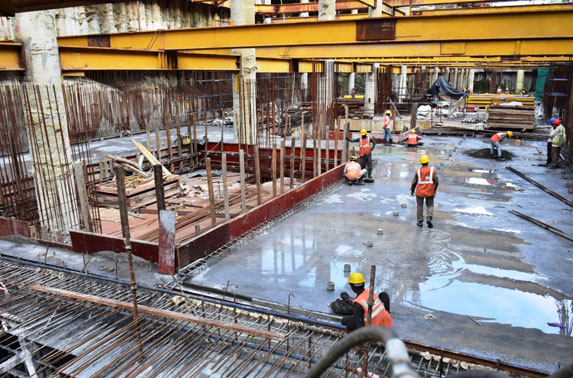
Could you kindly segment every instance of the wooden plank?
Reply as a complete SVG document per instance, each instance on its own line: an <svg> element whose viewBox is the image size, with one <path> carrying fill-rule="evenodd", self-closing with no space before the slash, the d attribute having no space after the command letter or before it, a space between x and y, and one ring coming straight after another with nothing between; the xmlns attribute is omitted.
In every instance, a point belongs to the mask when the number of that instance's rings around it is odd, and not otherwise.
<svg viewBox="0 0 573 378"><path fill-rule="evenodd" d="M274 340L284 340L287 334L275 333L260 329L255 329L239 325L226 323L213 319L208 319L195 316L188 314L165 310L147 306L138 305L137 308L140 313L193 323L206 326L229 330L231 331ZM129 311L133 311L134 306L130 303L76 292L39 285L34 285L29 288L31 290L73 299L97 304Z"/></svg>
<svg viewBox="0 0 573 378"><path fill-rule="evenodd" d="M155 191L156 195L157 207L158 210L166 210L165 201L165 196L163 178L162 166L158 164L153 165L154 177Z"/></svg>
<svg viewBox="0 0 573 378"><path fill-rule="evenodd" d="M76 182L76 186L78 190L78 197L80 205L81 210L80 214L85 231L92 232L90 217L88 197L86 187L84 171L84 165L83 161L78 161L73 164L74 177Z"/></svg>

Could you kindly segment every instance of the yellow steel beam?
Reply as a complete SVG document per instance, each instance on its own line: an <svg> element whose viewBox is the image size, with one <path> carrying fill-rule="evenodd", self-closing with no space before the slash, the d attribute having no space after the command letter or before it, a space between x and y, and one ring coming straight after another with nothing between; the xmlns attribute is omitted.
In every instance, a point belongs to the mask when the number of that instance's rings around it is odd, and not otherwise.
<svg viewBox="0 0 573 378"><path fill-rule="evenodd" d="M0 71L23 71L26 69L23 51L23 47L21 43L4 42L0 42Z"/></svg>
<svg viewBox="0 0 573 378"><path fill-rule="evenodd" d="M515 12L520 12L524 11L528 12L547 11L557 11L561 10L566 11L571 9L572 5L570 4L540 4L536 5L523 5L479 7L455 8L450 8L426 10L412 10L412 16L430 16L453 15L469 15L504 12L504 13Z"/></svg>
<svg viewBox="0 0 573 378"><path fill-rule="evenodd" d="M168 53L161 51L152 51L121 49L102 48L86 47L61 47L59 48L62 71L108 70L159 70L176 68L176 59L173 58L174 53Z"/></svg>
<svg viewBox="0 0 573 378"><path fill-rule="evenodd" d="M177 68L181 70L212 70L233 71L237 71L240 67L240 55L203 54L179 52L177 57L178 61Z"/></svg>
<svg viewBox="0 0 573 378"><path fill-rule="evenodd" d="M559 39L547 38L535 40L444 42L392 43L355 45L357 44L302 47L261 48L257 49L257 56L303 59L344 59L357 60L369 58L373 60L387 58L426 58L458 56L481 58L493 56L503 56L517 58L521 56L573 56L573 38Z"/></svg>
<svg viewBox="0 0 573 378"><path fill-rule="evenodd" d="M552 39L573 38L573 6L568 10L528 11L466 15L420 16L355 20L343 20L297 23L293 24L263 24L132 33L122 33L109 35L110 47L118 48L176 50L189 49L209 49L255 47L360 44L388 42L475 41L515 40L532 39ZM60 46L88 46L88 36L81 37L62 37L58 39Z"/></svg>
<svg viewBox="0 0 573 378"><path fill-rule="evenodd" d="M308 12L319 12L319 7L318 2L314 2L312 3L294 3L275 5L255 4L255 12L259 14L268 15L277 15L297 13ZM360 1L348 0L350 1L336 1L336 11L344 10L365 9L368 7L364 2Z"/></svg>
<svg viewBox="0 0 573 378"><path fill-rule="evenodd" d="M268 58L257 58L256 61L257 73L286 73L293 72L290 59Z"/></svg>

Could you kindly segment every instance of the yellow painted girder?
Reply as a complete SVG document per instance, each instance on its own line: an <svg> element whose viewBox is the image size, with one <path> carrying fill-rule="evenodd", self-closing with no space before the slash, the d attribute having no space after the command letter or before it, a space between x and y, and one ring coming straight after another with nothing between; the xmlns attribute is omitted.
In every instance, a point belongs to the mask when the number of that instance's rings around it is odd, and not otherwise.
<svg viewBox="0 0 573 378"><path fill-rule="evenodd" d="M166 53L161 51L147 51L141 50L119 49L84 47L79 48L75 47L60 47L59 52L62 71L108 70L159 70L175 68L173 64L173 59L168 59Z"/></svg>
<svg viewBox="0 0 573 378"><path fill-rule="evenodd" d="M380 18L361 20L344 20L309 22L289 24L263 24L131 33L122 33L110 35L110 47L118 48L176 50L191 49L213 49L250 47L299 46L380 43L382 37L388 42L411 42L497 40L548 39L573 38L573 7L569 10L527 11L470 15L412 16L408 17ZM88 36L80 37L62 37L58 39L60 46L88 46ZM357 40L357 34L362 27L370 31L364 40ZM389 31L395 21L395 33ZM387 34L377 35L381 30L386 30Z"/></svg>
<svg viewBox="0 0 573 378"><path fill-rule="evenodd" d="M571 4L541 4L537 5L524 5L506 6L484 7L453 8L449 8L434 10L417 10L413 9L412 11L414 16L430 16L453 15L468 15L506 12L520 12L557 11L561 10L565 11L570 10L573 5Z"/></svg>
<svg viewBox="0 0 573 378"><path fill-rule="evenodd" d="M0 71L24 71L26 67L25 66L25 62L23 58L23 48L22 44L18 43L6 42L0 42Z"/></svg>

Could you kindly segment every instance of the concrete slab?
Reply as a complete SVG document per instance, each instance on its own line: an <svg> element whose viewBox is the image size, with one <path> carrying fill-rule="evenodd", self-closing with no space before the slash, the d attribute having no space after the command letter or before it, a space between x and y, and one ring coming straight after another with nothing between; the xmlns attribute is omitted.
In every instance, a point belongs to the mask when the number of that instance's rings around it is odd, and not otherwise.
<svg viewBox="0 0 573 378"><path fill-rule="evenodd" d="M573 348L570 325L568 330L547 325L571 320L573 289L573 247L572 243L509 213L514 209L573 234L573 209L505 169L505 165L510 165L568 198L572 198L564 184L572 180L564 178L562 172L537 166L545 160L545 142L523 141L519 146L507 141L503 146L517 158L505 162L468 157L464 151L489 147L489 141L472 138L426 137L424 146L414 150L400 146L375 148L375 183L362 186L342 186L313 205L274 226L193 276L193 283L224 288L228 283L230 291L286 304L289 293L293 293L292 305L329 313L329 304L344 290L350 292L343 269L345 264L351 264L353 271L369 272L371 264L377 266L376 289L389 292L396 333L407 340L493 359L550 372L557 369L557 364L570 362ZM440 179L434 218L434 230L415 226L416 199L410 196L410 183L418 164L419 154L428 153ZM335 292L327 291L328 281L334 281ZM376 235L379 228L384 229L383 236ZM366 247L369 240L374 247Z"/></svg>

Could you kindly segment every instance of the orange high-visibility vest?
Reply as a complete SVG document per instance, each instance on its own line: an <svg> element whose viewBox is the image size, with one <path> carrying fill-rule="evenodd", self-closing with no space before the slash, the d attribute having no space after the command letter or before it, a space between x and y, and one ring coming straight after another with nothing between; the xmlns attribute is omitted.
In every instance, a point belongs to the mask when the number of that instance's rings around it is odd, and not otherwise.
<svg viewBox="0 0 573 378"><path fill-rule="evenodd" d="M435 190L433 181L435 170L435 168L426 166L421 168L417 170L417 176L418 180L416 190L416 196L425 197L431 197L435 196Z"/></svg>
<svg viewBox="0 0 573 378"><path fill-rule="evenodd" d="M412 133L408 135L408 145L417 145L418 141L417 135Z"/></svg>
<svg viewBox="0 0 573 378"><path fill-rule="evenodd" d="M365 138L360 137L359 142L359 152L360 156L363 156L369 154L370 152L371 147L370 146L370 136L368 136Z"/></svg>
<svg viewBox="0 0 573 378"><path fill-rule="evenodd" d="M491 137L491 141L498 143L500 142L500 137L508 135L507 134L502 132L498 132Z"/></svg>
<svg viewBox="0 0 573 378"><path fill-rule="evenodd" d="M389 328L393 325L393 320L391 316L385 308L383 304L378 297L376 293L373 293L373 297L374 303L372 307L371 325L376 326L380 326L384 327ZM359 303L364 310L364 325L367 326L368 306L367 302L369 295L369 289L366 289L353 301Z"/></svg>
<svg viewBox="0 0 573 378"><path fill-rule="evenodd" d="M346 177L349 179L355 179L360 177L361 175L361 168L360 164L354 161L350 161L346 163L347 170L346 173Z"/></svg>

